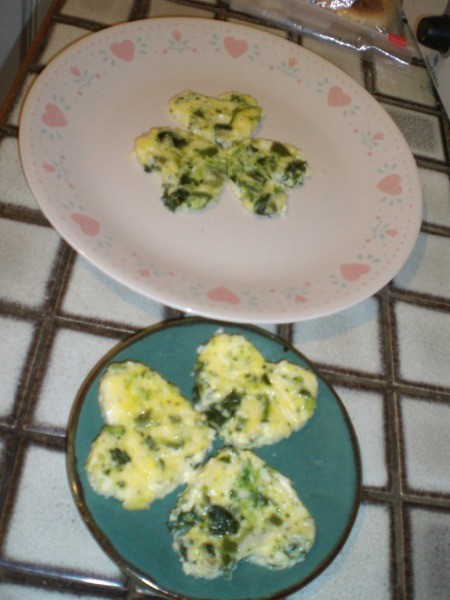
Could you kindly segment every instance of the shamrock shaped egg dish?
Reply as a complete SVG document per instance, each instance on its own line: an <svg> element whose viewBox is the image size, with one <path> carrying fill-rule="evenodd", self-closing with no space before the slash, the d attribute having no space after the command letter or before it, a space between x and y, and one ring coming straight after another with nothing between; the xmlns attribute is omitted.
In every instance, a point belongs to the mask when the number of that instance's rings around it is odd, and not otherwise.
<svg viewBox="0 0 450 600"><path fill-rule="evenodd" d="M245 336L219 331L197 348L197 356L192 372L195 384L191 401L184 397L178 388L145 364L129 360L110 364L100 380L98 398L104 425L93 442L85 466L90 485L97 494L115 499L127 510L146 510L154 502L183 486L169 515L167 524L174 551L178 554L185 575L210 579L225 575L229 577L238 563L246 560L270 569L285 569L304 559L314 542L316 533L314 519L299 497L290 480L254 453L253 448L274 444L301 429L314 414L318 390L316 377L310 370L285 360L275 363L269 362Z"/></svg>
<svg viewBox="0 0 450 600"><path fill-rule="evenodd" d="M163 204L171 211L198 211L217 203L223 187L228 184L244 207L255 214L266 217L286 215L287 207L286 199L288 190L301 184L311 171L303 152L291 144L251 137L264 115L263 109L254 97L238 92L228 92L215 98L188 90L173 97L168 103L169 113L184 128L153 127L135 140L135 156L147 173L156 172L161 178Z"/></svg>

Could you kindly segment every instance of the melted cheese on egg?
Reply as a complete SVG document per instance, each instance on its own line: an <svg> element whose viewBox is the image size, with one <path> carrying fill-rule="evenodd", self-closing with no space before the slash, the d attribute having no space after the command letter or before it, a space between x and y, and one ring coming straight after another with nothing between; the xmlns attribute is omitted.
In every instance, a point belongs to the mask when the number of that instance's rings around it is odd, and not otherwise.
<svg viewBox="0 0 450 600"><path fill-rule="evenodd" d="M178 388L144 365L133 361L110 364L101 380L99 388L99 402L106 425L94 441L86 463L87 474L91 485L96 492L102 495L116 497L128 509L146 509L155 499L164 497L178 486L188 481L209 450L215 435L214 430L209 427L206 420L181 394Z"/></svg>
<svg viewBox="0 0 450 600"><path fill-rule="evenodd" d="M196 398L195 405L197 409L203 412L225 442L242 448L257 447L274 443L285 438L305 425L315 411L318 386L317 379L313 372L284 360L277 363L267 362L257 348L243 336L218 333L199 349L195 370Z"/></svg>
<svg viewBox="0 0 450 600"><path fill-rule="evenodd" d="M180 553L183 569L186 574L209 579L231 572L238 561L246 559L261 566L277 569L287 568L301 561L314 543L315 537L315 523L307 509L300 500L290 480L271 467L250 451L226 448L209 459L183 491L170 515L168 525L174 539L174 548Z"/></svg>
<svg viewBox="0 0 450 600"><path fill-rule="evenodd" d="M191 90L187 90L173 97L169 102L169 112L186 128L193 133L200 136L221 147L228 147L233 143L250 136L263 116L263 109L259 105L256 99L249 95L238 92L228 92L217 97L217 98L206 96Z"/></svg>

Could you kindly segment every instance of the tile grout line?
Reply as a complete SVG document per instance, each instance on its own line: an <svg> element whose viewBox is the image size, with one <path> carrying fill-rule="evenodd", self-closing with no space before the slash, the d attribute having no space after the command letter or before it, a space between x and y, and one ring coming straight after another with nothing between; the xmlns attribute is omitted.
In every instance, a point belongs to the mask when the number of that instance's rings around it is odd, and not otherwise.
<svg viewBox="0 0 450 600"><path fill-rule="evenodd" d="M30 366L25 372L25 377L22 381L19 397L17 400L16 409L12 430L15 435L7 456L5 467L7 482L13 485L2 485L1 496L2 504L0 534L1 532L0 548L3 547L7 530L6 519L7 513L13 506L12 498L18 490L14 487L20 477L21 465L17 463L20 459L20 448L24 438L23 424L30 406L33 396L33 389L35 385L35 377L39 370L42 360L41 352L45 345L50 327L54 301L52 295L52 291L59 280L58 274L64 269L67 261L67 245L61 241L54 264L47 281L47 298L44 304L43 316L34 321L36 326L28 357Z"/></svg>
<svg viewBox="0 0 450 600"><path fill-rule="evenodd" d="M403 501L401 494L401 471L402 467L401 460L399 433L400 424L395 401L396 391L394 385L396 379L395 364L395 350L394 343L395 331L392 326L389 290L387 286L381 295L381 313L385 316L382 320L383 350L386 387L386 420L388 445L387 449L388 453L387 460L391 485L392 513L393 524L392 528L393 544L393 558L395 565L395 573L396 577L395 588L403 598L406 587L406 579L404 567L404 534L402 524Z"/></svg>
<svg viewBox="0 0 450 600"><path fill-rule="evenodd" d="M130 11L128 21L132 21L141 19L145 17L148 13L150 9L151 0L134 0L132 7Z"/></svg>

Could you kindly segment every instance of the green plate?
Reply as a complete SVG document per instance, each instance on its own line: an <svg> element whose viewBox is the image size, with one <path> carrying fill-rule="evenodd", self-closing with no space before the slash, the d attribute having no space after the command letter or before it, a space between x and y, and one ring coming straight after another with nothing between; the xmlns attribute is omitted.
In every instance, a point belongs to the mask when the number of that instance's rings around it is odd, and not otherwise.
<svg viewBox="0 0 450 600"><path fill-rule="evenodd" d="M245 562L239 564L230 580L224 577L212 580L198 579L184 575L177 554L173 551L166 523L170 511L175 504L180 489L142 511L126 511L118 501L97 495L89 485L84 466L92 443L103 423L97 396L99 381L109 363L116 361L133 360L145 363L180 388L185 397L190 398L193 386L193 372L198 346L205 342L220 328L227 333L241 333L260 350L267 360L275 362L284 359L314 369L305 357L279 337L253 326L236 325L197 318L189 318L163 323L150 328L120 344L107 353L88 375L75 400L68 425L67 469L73 496L86 524L102 548L125 572L159 593L168 597L223 600L266 599L286 596L308 583L327 567L343 546L355 520L361 496L361 464L357 439L346 411L337 395L318 373L319 385L318 406L315 414L305 427L284 441L258 449L254 452L292 480L299 495L315 519L317 532L315 544L304 561L289 569L274 571Z"/></svg>

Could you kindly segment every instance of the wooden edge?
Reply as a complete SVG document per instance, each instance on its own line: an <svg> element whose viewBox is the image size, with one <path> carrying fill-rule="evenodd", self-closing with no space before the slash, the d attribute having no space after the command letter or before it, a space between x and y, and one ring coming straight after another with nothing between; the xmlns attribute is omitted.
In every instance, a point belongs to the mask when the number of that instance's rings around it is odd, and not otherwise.
<svg viewBox="0 0 450 600"><path fill-rule="evenodd" d="M25 57L2 106L0 108L0 127L4 125L8 114L17 95L28 73L31 64L34 59L37 52L48 31L49 27L56 12L59 8L63 0L53 0Z"/></svg>

